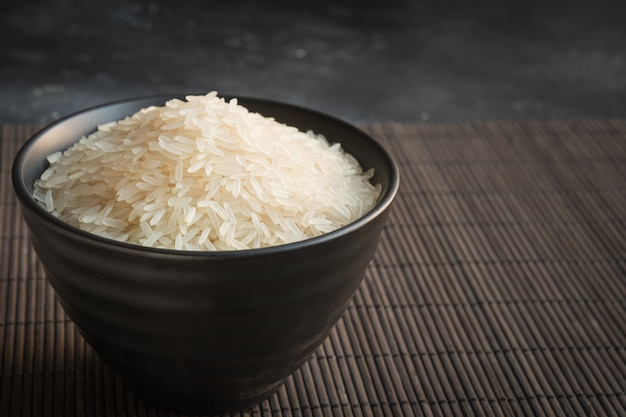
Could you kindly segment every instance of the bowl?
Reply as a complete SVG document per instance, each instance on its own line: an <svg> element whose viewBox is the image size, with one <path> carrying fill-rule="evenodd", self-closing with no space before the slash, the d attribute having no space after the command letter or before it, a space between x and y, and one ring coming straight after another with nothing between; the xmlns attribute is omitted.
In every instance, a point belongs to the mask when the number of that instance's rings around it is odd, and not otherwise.
<svg viewBox="0 0 626 417"><path fill-rule="evenodd" d="M322 113L283 103L250 98L238 98L239 103L251 110L306 131L310 129L340 143L345 150L355 156L364 169L375 168L372 182L382 184L381 194L374 208L358 220L333 232L300 242L259 249L208 252L155 249L106 239L72 227L46 212L32 197L33 183L47 167L46 155L66 148L94 130L100 124L121 119L149 105L163 105L171 96L125 100L84 110L56 122L34 135L18 152L12 170L13 186L29 231L32 245L65 312L106 365L121 377L127 386L139 396L154 404L178 411L202 413L240 409L257 403L268 397L311 356L340 318L362 280L376 249L399 185L399 173L394 160L374 139L352 125Z"/></svg>

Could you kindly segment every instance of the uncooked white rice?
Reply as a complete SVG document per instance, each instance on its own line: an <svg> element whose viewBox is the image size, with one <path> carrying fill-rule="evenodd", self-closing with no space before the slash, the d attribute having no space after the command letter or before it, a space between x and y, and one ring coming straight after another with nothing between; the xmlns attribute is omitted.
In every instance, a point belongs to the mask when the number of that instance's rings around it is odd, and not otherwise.
<svg viewBox="0 0 626 417"><path fill-rule="evenodd" d="M149 107L121 121L99 126L96 132L82 139L64 152L57 152L48 157L50 166L34 184L34 197L48 211L62 220L83 230L115 240L153 247L183 250L225 250L259 248L299 241L333 231L361 217L373 207L380 193L380 186L370 184L373 170L364 172L354 157L344 152L338 143L330 144L323 136L304 132L247 110L233 99L228 102L213 92L205 96L187 96L186 100L172 99L161 107Z"/></svg>

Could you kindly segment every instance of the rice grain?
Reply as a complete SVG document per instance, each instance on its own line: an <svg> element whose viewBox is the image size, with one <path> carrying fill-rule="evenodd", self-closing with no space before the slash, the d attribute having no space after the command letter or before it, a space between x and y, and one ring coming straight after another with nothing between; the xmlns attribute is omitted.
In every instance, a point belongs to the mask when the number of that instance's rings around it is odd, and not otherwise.
<svg viewBox="0 0 626 417"><path fill-rule="evenodd" d="M344 152L337 137L332 145L323 136L305 132L250 111L233 99L226 101L213 92L203 96L188 96L185 100L173 99L161 107L152 106L122 120L105 124L63 152L56 152L48 156L49 167L35 182L33 196L50 213L73 226L115 240L147 246L183 250L226 250L259 248L298 241L333 231L359 218L373 207L380 193L380 186L370 184L374 170L363 171L354 157Z"/></svg>

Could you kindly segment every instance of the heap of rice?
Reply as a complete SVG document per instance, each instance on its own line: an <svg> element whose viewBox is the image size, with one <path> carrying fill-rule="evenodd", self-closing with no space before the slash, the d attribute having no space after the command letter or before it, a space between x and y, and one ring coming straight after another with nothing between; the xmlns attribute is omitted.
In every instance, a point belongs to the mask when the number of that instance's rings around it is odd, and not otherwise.
<svg viewBox="0 0 626 417"><path fill-rule="evenodd" d="M121 121L99 126L96 132L82 139L64 152L57 152L48 157L49 167L35 183L34 196L45 209L62 220L81 229L104 237L145 246L183 250L224 250L258 248L303 240L335 230L359 218L372 208L380 192L380 186L373 186L369 181L374 171L364 172L354 157L344 152L338 143L331 145L322 136L304 132L247 110L233 99L228 102L213 92L205 96L187 96L186 101L175 99L169 101L162 107L149 107Z"/></svg>

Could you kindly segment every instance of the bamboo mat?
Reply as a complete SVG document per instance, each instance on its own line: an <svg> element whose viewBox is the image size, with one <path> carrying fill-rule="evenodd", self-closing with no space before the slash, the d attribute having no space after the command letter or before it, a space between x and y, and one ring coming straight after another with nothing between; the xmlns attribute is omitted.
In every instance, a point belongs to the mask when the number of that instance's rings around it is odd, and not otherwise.
<svg viewBox="0 0 626 417"><path fill-rule="evenodd" d="M257 406L231 415L262 416L626 416L626 119L596 119L562 121L487 123L381 123L362 126L397 156L403 182L375 260L345 315L315 354L274 396ZM29 244L9 182L11 162L19 144L35 131L32 125L5 125L1 126L0 240L0 416L165 416L178 414L156 408L135 397L87 346L58 305Z"/></svg>

